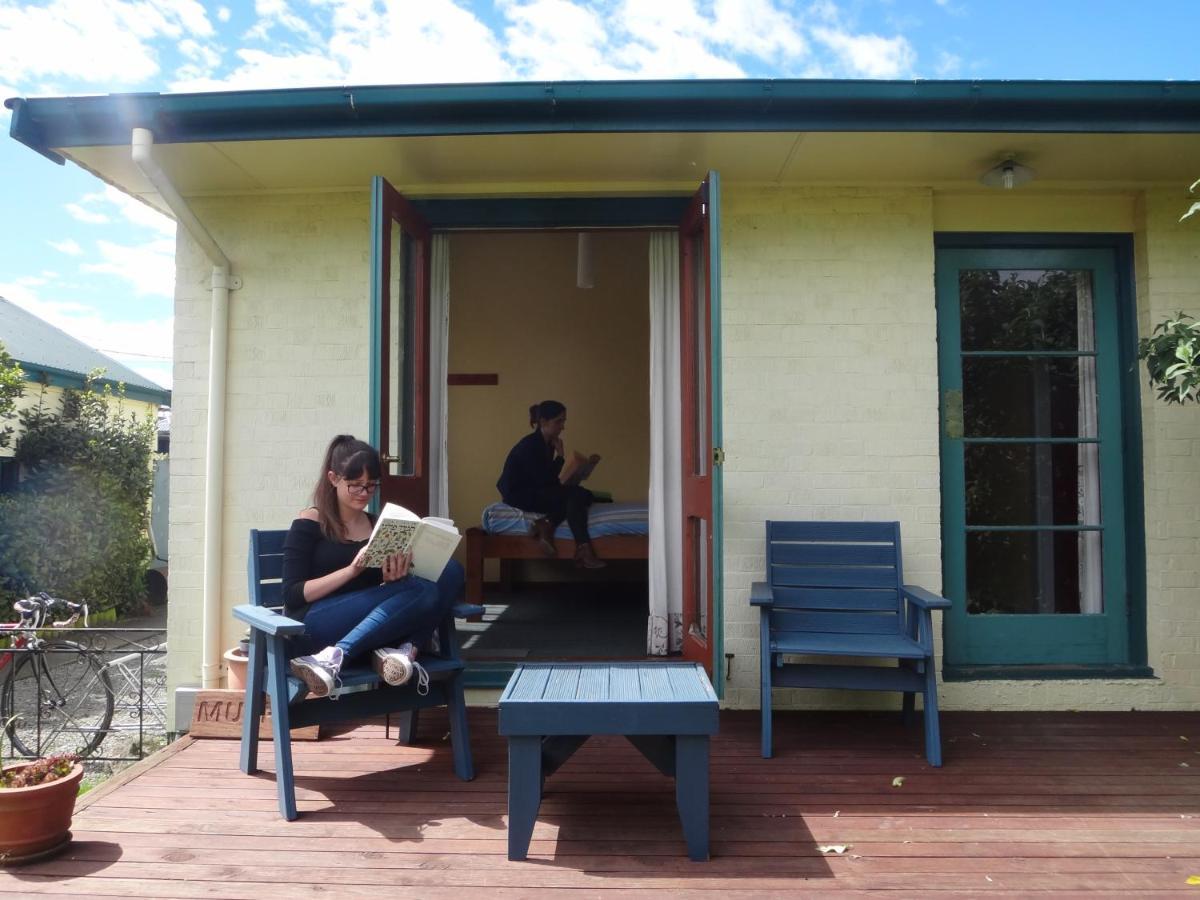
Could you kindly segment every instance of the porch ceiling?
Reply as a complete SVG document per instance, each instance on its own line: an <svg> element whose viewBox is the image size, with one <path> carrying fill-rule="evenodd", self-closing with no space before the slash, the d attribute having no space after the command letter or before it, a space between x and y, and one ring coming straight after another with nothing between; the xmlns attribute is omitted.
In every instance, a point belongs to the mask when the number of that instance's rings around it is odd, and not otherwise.
<svg viewBox="0 0 1200 900"><path fill-rule="evenodd" d="M387 137L348 137L160 144L156 149L163 166L184 195L193 196L289 191L367 190L371 176L382 174L403 191L419 196L587 194L630 194L689 190L710 169L719 170L725 184L882 184L924 186L937 190L983 190L976 178L1008 151L1037 171L1038 179L1022 191L1130 188L1150 184L1179 185L1181 192L1196 177L1195 162L1200 156L1200 134L1144 134L881 132L643 132L635 133L450 135ZM106 181L159 207L162 203L132 162L128 145L53 148Z"/></svg>

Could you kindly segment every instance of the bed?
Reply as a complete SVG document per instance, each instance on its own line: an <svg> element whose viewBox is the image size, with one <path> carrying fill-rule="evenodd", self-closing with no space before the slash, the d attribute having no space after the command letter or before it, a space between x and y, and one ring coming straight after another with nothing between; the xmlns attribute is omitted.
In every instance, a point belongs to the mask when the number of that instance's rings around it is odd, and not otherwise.
<svg viewBox="0 0 1200 900"><path fill-rule="evenodd" d="M482 527L469 528L466 533L466 599L468 603L483 603L484 560L500 559L502 589L509 589L511 582L511 560L549 559L529 533L532 522L538 517L536 513L527 513L502 503L494 503L483 510ZM603 559L648 559L648 511L645 503L597 503L589 509L589 531L596 554ZM574 559L575 546L568 527L564 521L555 532L556 559Z"/></svg>

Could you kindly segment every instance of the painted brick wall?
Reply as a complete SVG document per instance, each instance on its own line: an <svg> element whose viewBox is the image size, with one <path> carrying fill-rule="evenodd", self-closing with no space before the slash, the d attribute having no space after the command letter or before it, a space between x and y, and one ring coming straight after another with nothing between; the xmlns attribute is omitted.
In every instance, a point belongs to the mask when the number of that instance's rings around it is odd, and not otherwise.
<svg viewBox="0 0 1200 900"><path fill-rule="evenodd" d="M246 532L252 527L278 527L306 505L326 443L339 430L366 437L368 424L368 336L369 196L365 193L298 195L195 201L195 210L230 258L245 287L230 294L228 402L226 427L223 603L226 610L245 599ZM203 483L207 390L211 266L181 230L177 251L174 405L172 456L168 681L170 687L199 682L201 650ZM223 617L222 647L231 646L242 631L227 612Z"/></svg>
<svg viewBox="0 0 1200 900"><path fill-rule="evenodd" d="M903 523L908 580L940 589L940 568L936 324L933 290L934 198L920 189L778 189L725 186L723 295L725 471L725 641L735 657L726 695L729 706L757 706L758 624L748 605L749 583L763 574L763 523L766 518L897 518ZM323 446L336 430L367 434L368 197L355 193L197 201L196 209L229 254L246 285L231 296L223 602L227 609L244 597L245 530L286 521L305 503ZM1167 408L1144 396L1150 659L1158 680L947 683L941 698L948 709L1195 708L1200 700L1200 411ZM201 556L210 266L184 235L178 248L171 517L170 686L197 682L200 657ZM1197 314L1195 287L1200 281L1200 235L1176 221L1183 204L1179 190L1148 194L1138 208L1137 258L1139 318L1142 329L1180 307ZM807 707L895 706L895 696L780 692L777 704ZM226 615L222 644L228 647L240 631Z"/></svg>
<svg viewBox="0 0 1200 900"><path fill-rule="evenodd" d="M768 519L899 519L902 524L907 578L936 590L940 587L939 491L936 326L933 292L932 200L929 191L849 189L727 189L722 197L722 296L725 553L725 651L735 654L725 696L728 706L758 707L758 614L748 606L749 584L764 575L764 521ZM870 694L776 691L780 707L879 705L880 697Z"/></svg>
<svg viewBox="0 0 1200 900"><path fill-rule="evenodd" d="M1158 401L1144 380L1141 399L1144 455L1148 615L1148 662L1163 681L1163 689L1145 702L1147 706L1192 709L1200 708L1200 407L1168 405ZM1178 222L1189 201L1181 189L1147 192L1142 202L1136 248L1139 332L1149 334L1155 324L1182 310L1200 319L1200 222Z"/></svg>

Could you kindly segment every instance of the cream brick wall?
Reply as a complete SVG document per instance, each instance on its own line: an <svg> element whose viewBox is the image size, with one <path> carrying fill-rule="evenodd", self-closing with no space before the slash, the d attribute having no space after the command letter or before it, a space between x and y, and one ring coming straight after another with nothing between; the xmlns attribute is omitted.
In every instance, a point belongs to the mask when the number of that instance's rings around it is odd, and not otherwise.
<svg viewBox="0 0 1200 900"><path fill-rule="evenodd" d="M245 286L230 297L228 391L225 454L222 647L229 647L242 632L227 611L245 598L246 534L250 527L278 527L306 505L326 444L339 431L367 437L369 400L368 343L369 195L365 192L195 201L194 209L232 261ZM199 683L201 653L202 549L211 266L181 229L178 238L170 523L169 687Z"/></svg>
<svg viewBox="0 0 1200 900"><path fill-rule="evenodd" d="M722 199L722 328L723 354L725 651L735 655L725 697L728 706L758 706L758 614L748 606L750 582L764 578L764 521L768 519L898 519L902 524L906 577L936 590L940 587L940 564L936 312L933 300L932 196L923 190L819 189L742 189L726 186ZM776 691L777 706L838 707L879 704L881 698L870 694Z"/></svg>
<svg viewBox="0 0 1200 900"><path fill-rule="evenodd" d="M1140 330L1180 307L1196 313L1196 286L1200 281L1200 233L1178 223L1180 193L1151 194L1139 205L1125 192L1105 197L1055 197L1053 215L1047 218L1044 199L999 197L1001 216L989 216L990 196L940 197L918 190L826 189L741 189L727 185L723 199L723 345L725 478L725 650L735 655L725 703L754 708L759 702L757 616L748 606L749 583L764 576L763 523L767 518L899 519L903 526L906 579L940 589L940 512L933 234L935 229L984 230L988 221L1000 221L999 230L1136 230ZM950 682L941 686L940 699L946 709L1193 709L1200 704L1200 419L1196 409L1167 409L1142 393L1145 434L1149 657L1156 679ZM776 691L777 707L897 706L896 696L846 692ZM940 623L935 616L940 664Z"/></svg>
<svg viewBox="0 0 1200 900"><path fill-rule="evenodd" d="M726 692L728 706L757 706L757 620L748 605L749 583L763 576L763 523L767 518L900 519L903 527L907 578L940 589L940 509L933 231L980 215L974 201L946 206L924 189L780 189L726 185L723 200L723 347L725 479L725 646L735 657ZM207 200L194 204L246 283L231 299L223 562L226 610L244 597L246 529L286 522L306 501L321 451L334 432L368 433L368 196L364 193ZM1200 703L1200 476L1200 413L1156 405L1147 391L1142 398L1145 435L1150 662L1159 677L1153 680L948 683L941 689L944 707L1001 709L1194 708ZM171 521L170 687L198 682L200 661L201 549L210 265L181 232L178 248ZM1139 320L1142 328L1180 307L1194 312L1200 273L1200 234L1176 222L1181 207L1177 193L1165 192L1142 199L1136 210ZM779 706L830 707L896 705L895 696L795 691L778 693ZM1112 199L1105 223L1123 221L1126 195ZM1095 201L1080 206L1078 231L1088 230ZM240 631L227 614L221 644L228 646ZM1005 227L1018 228L1023 213L1010 203ZM1057 206L1056 228L1073 220ZM1039 217L1031 215L1026 230L1039 230Z"/></svg>

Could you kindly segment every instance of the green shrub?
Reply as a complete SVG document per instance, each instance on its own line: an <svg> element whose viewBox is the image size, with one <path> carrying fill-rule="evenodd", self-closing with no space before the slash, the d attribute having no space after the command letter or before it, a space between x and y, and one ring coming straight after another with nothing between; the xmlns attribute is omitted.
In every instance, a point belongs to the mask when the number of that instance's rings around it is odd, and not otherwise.
<svg viewBox="0 0 1200 900"><path fill-rule="evenodd" d="M111 609L122 612L138 609L145 599L144 573L152 555L147 529L152 477L150 463L154 420L139 422L119 405L111 410L112 388L97 389L91 377L83 390L65 391L59 412L47 409L44 404L20 414L23 431L16 444L15 455L27 475L16 492L0 497L0 589L13 596L40 590L74 599L86 599L96 613Z"/></svg>
<svg viewBox="0 0 1200 900"><path fill-rule="evenodd" d="M22 369L6 351L2 342L0 342L0 449L9 445L13 429L6 422L13 417L16 400L22 396L25 383Z"/></svg>

